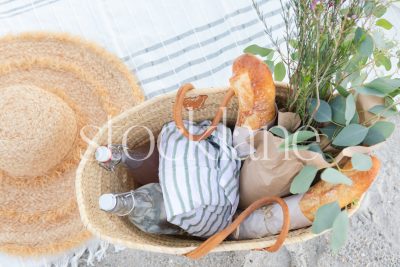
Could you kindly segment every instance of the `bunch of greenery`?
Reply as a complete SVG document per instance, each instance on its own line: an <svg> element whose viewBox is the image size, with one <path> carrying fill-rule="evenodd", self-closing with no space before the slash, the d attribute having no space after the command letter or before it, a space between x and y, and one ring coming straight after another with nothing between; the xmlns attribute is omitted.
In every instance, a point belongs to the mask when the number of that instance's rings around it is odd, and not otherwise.
<svg viewBox="0 0 400 267"><path fill-rule="evenodd" d="M291 188L293 194L306 192L317 177L330 183L351 185L352 181L345 174L338 163L334 161L335 154L326 150L327 146L339 152L347 147L360 145L370 146L383 142L391 135L395 128L395 124L382 119L398 114L396 97L400 92L400 79L391 78L399 71L400 59L394 65L392 59L400 56L400 50L396 50L396 43L391 40L385 40L384 31L392 29L393 25L383 17L392 1L360 0L290 0L285 4L281 2L285 24L284 48L273 35L257 3L253 0L254 7L260 19L264 24L266 32L275 48L266 48L255 45L248 46L244 52L261 56L274 74L275 80L281 81L287 77L290 85L288 90L285 111L298 113L303 122L303 128L287 136L277 127L272 128L270 132L285 139L285 146L281 149L303 149L321 153L327 162L336 164L336 168L327 168L322 170L307 164L294 179ZM314 233L319 233L332 227L331 247L337 251L345 242L348 225L348 218L346 210L341 210L338 203L333 202L319 208L312 229ZM360 94L381 97L384 104L372 107L368 112L372 114L371 119L360 121L360 115L356 108L357 99ZM372 166L372 159L367 155L357 153L351 159L353 169L363 171L369 170ZM378 77L381 70L386 71L386 76ZM324 136L324 142L315 142ZM375 80L366 81L375 75ZM311 126L318 131L311 131Z"/></svg>

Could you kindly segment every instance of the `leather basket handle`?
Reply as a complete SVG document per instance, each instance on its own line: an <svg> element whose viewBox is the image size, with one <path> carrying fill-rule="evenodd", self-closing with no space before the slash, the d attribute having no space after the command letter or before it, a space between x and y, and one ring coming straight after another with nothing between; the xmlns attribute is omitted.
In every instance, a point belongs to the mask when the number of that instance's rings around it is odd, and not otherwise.
<svg viewBox="0 0 400 267"><path fill-rule="evenodd" d="M177 127L185 137L192 141L200 141L205 139L211 135L216 128L222 117L224 109L226 108L229 102L235 94L233 89L229 89L226 94L212 122L212 123L204 133L196 135L190 134L188 130L185 127L183 122L182 113L183 106L186 93L191 90L195 88L191 83L182 85L177 93L175 103L173 109L173 117Z"/></svg>
<svg viewBox="0 0 400 267"><path fill-rule="evenodd" d="M269 252L274 252L278 250L283 244L288 234L290 225L290 220L289 211L288 207L286 203L282 198L276 197L265 197L258 200L253 203L238 216L230 225L220 232L212 236L205 241L198 247L189 253L184 255L192 259L197 259L205 255L217 246L237 228L240 224L243 221L254 211L259 208L268 204L277 203L281 206L283 213L283 222L282 229L275 243L271 246L264 249Z"/></svg>

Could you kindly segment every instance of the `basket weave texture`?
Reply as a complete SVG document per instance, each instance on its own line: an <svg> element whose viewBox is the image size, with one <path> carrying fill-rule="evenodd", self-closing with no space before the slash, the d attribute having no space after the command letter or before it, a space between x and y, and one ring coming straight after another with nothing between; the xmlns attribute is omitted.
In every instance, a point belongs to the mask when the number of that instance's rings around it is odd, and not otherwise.
<svg viewBox="0 0 400 267"><path fill-rule="evenodd" d="M134 189L134 179L128 176L126 169L119 167L116 173L111 173L98 166L94 156L97 145L103 145L109 142L116 144L121 143L124 137L124 133L129 132L126 136L130 148L146 143L149 137L147 130L140 127L135 127L130 130L131 126L147 126L157 138L164 124L173 120L172 114L176 93L170 93L147 101L134 107L111 120L111 122L101 128L84 155L77 172L76 185L76 190L79 209L83 223L93 234L112 243L121 245L130 248L163 253L176 254L186 254L201 244L202 240L191 237L172 236L147 234L141 231L129 222L127 218L115 216L102 211L98 207L98 199L101 194L112 192L125 192ZM203 107L194 112L194 121L212 120L228 88L211 88L207 89L196 89L189 92L186 97L194 97L200 95L208 95ZM270 246L275 242L276 236L258 239L237 241L225 241L215 248L212 252L258 249ZM307 240L316 236L311 231L310 227L289 232L285 244L295 243ZM237 99L233 98L227 110L227 125L235 125L238 107ZM287 92L287 85L282 83L276 83L278 106L285 101L285 96ZM352 215L359 207L354 205L349 211ZM189 117L185 109L184 118ZM110 123L112 130L110 135Z"/></svg>

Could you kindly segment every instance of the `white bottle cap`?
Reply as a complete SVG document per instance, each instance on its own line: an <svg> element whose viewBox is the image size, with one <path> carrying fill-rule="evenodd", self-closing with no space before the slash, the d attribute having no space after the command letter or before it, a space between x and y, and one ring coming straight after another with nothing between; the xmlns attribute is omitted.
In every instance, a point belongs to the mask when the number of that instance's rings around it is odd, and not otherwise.
<svg viewBox="0 0 400 267"><path fill-rule="evenodd" d="M99 201L99 205L100 209L105 211L109 211L113 210L116 206L117 203L116 198L114 194L104 194L100 196Z"/></svg>
<svg viewBox="0 0 400 267"><path fill-rule="evenodd" d="M111 149L105 146L101 146L97 148L95 153L95 157L98 162L105 162L109 161L112 157L112 154Z"/></svg>

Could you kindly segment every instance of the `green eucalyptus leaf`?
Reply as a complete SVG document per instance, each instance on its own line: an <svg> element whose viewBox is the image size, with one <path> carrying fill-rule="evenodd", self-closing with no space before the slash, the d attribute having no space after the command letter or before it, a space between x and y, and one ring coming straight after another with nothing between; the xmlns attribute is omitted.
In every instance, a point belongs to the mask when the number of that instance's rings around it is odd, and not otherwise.
<svg viewBox="0 0 400 267"><path fill-rule="evenodd" d="M353 118L350 123L353 124L359 124L359 116L358 112L355 112L355 114Z"/></svg>
<svg viewBox="0 0 400 267"><path fill-rule="evenodd" d="M345 68L345 71L349 73L351 73L355 72L365 65L368 60L369 56L365 56L360 53L356 53L349 61L349 62Z"/></svg>
<svg viewBox="0 0 400 267"><path fill-rule="evenodd" d="M341 96L346 97L350 94L343 86L339 85L337 86L336 87L337 90Z"/></svg>
<svg viewBox="0 0 400 267"><path fill-rule="evenodd" d="M375 129L382 133L382 134L386 139L389 138L395 129L395 124L391 122L387 121L379 121L370 127L370 129Z"/></svg>
<svg viewBox="0 0 400 267"><path fill-rule="evenodd" d="M386 98L385 97L386 101L384 102L389 102L386 100L391 99L392 99L392 103L391 101L390 105L394 104L394 102L393 98L399 95L400 95L400 88L397 89L388 94Z"/></svg>
<svg viewBox="0 0 400 267"><path fill-rule="evenodd" d="M365 80L367 77L367 73L363 72L357 72L358 75L357 76L350 80L351 84L352 87L356 87L361 85Z"/></svg>
<svg viewBox="0 0 400 267"><path fill-rule="evenodd" d="M386 106L382 105L377 105L368 110L370 112L373 114L381 116L386 118L392 116L399 114L397 113L399 112L395 110L390 108L388 109Z"/></svg>
<svg viewBox="0 0 400 267"><path fill-rule="evenodd" d="M363 28L359 27L358 26L355 32L354 39L355 43L360 43L358 42L362 41L363 38L365 38L365 32Z"/></svg>
<svg viewBox="0 0 400 267"><path fill-rule="evenodd" d="M279 151L300 150L308 150L309 146L307 145L302 146L298 145L297 144L305 141L311 138L315 137L315 132L311 131L297 131L286 138L284 142L281 143L279 147Z"/></svg>
<svg viewBox="0 0 400 267"><path fill-rule="evenodd" d="M336 252L342 247L343 247L347 239L347 235L349 224L349 218L347 213L345 209L339 213L336 217L332 225L331 242L331 247L334 252Z"/></svg>
<svg viewBox="0 0 400 267"><path fill-rule="evenodd" d="M386 13L387 9L384 5L379 5L381 6L378 6L374 9L373 14L375 17L379 18L381 17Z"/></svg>
<svg viewBox="0 0 400 267"><path fill-rule="evenodd" d="M391 106L392 106L392 109L397 111L397 107L395 105L395 99L394 101L393 97L397 96L397 92L396 92L397 90L393 92L390 94L394 94L394 96L389 95L384 98L384 103L385 101L384 105L388 107Z"/></svg>
<svg viewBox="0 0 400 267"><path fill-rule="evenodd" d="M346 104L345 115L346 125L349 125L352 120L353 119L356 112L356 106L354 96L351 94L349 94L346 99Z"/></svg>
<svg viewBox="0 0 400 267"><path fill-rule="evenodd" d="M387 84L391 86L391 88L399 89L400 87L400 79L398 78L389 78L385 77L387 78L382 78L386 83Z"/></svg>
<svg viewBox="0 0 400 267"><path fill-rule="evenodd" d="M247 47L243 50L244 53L248 53L261 56L263 57L267 56L274 51L271 49L261 47L255 44L254 44Z"/></svg>
<svg viewBox="0 0 400 267"><path fill-rule="evenodd" d="M266 63L272 74L274 71L274 67L275 69L274 62L271 60L265 60L264 63Z"/></svg>
<svg viewBox="0 0 400 267"><path fill-rule="evenodd" d="M370 156L365 154L359 153L355 153L352 157L351 159L352 167L357 170L362 171L367 171L371 169L372 165L372 160Z"/></svg>
<svg viewBox="0 0 400 267"><path fill-rule="evenodd" d="M388 87L390 91L389 95L396 91L400 90L400 79L398 78L393 79L387 78L383 78Z"/></svg>
<svg viewBox="0 0 400 267"><path fill-rule="evenodd" d="M393 25L390 22L383 18L380 19L376 21L376 25L385 29L388 30L392 29Z"/></svg>
<svg viewBox="0 0 400 267"><path fill-rule="evenodd" d="M364 6L363 9L366 16L370 16L372 15L374 10L376 6L375 2L373 1L366 1Z"/></svg>
<svg viewBox="0 0 400 267"><path fill-rule="evenodd" d="M285 143L283 143L278 147L278 151L280 152L296 150L299 151L307 150L309 149L309 145L303 145L291 144L287 146L285 146Z"/></svg>
<svg viewBox="0 0 400 267"><path fill-rule="evenodd" d="M380 143L384 141L391 136L391 135L395 129L395 124L391 122L385 121L378 121L373 125L369 128L368 133L364 141L364 144L370 146Z"/></svg>
<svg viewBox="0 0 400 267"><path fill-rule="evenodd" d="M275 52L271 52L270 55L269 53L267 57L265 57L267 61L268 60L273 61L273 59Z"/></svg>
<svg viewBox="0 0 400 267"><path fill-rule="evenodd" d="M332 120L338 124L342 125L346 125L346 119L345 115L346 109L346 98L340 95L338 96L337 96L329 103L332 109ZM351 119L351 123L358 123L359 117L357 112L355 112L353 118Z"/></svg>
<svg viewBox="0 0 400 267"><path fill-rule="evenodd" d="M339 130L339 126L332 124L329 125L325 127L321 128L320 127L320 131L325 135L326 135L329 140L332 140L336 134L337 134Z"/></svg>
<svg viewBox="0 0 400 267"><path fill-rule="evenodd" d="M359 51L360 55L367 57L368 57L373 53L374 47L374 42L372 37L368 34L367 34L365 38L362 42L359 47Z"/></svg>
<svg viewBox="0 0 400 267"><path fill-rule="evenodd" d="M326 168L321 174L321 179L327 182L334 184L341 184L352 185L352 180L350 179L345 175L336 169L332 168Z"/></svg>
<svg viewBox="0 0 400 267"><path fill-rule="evenodd" d="M332 118L333 121L339 124L344 125L346 124L345 116L346 100L347 99L342 96L336 96L335 98L331 100L329 104L330 104L333 113Z"/></svg>
<svg viewBox="0 0 400 267"><path fill-rule="evenodd" d="M385 95L389 94L394 91L400 87L400 80L398 79L382 78L378 78L364 85L364 87L376 90L384 94Z"/></svg>
<svg viewBox="0 0 400 267"><path fill-rule="evenodd" d="M384 66L387 71L389 71L392 67L392 65L390 59L383 54L381 53L377 53L379 54L374 55L375 61L377 67Z"/></svg>
<svg viewBox="0 0 400 267"><path fill-rule="evenodd" d="M318 122L322 123L323 122L327 122L331 121L332 117L332 111L330 105L325 101L320 99L320 105L318 109L314 115L313 119ZM308 106L308 111L311 115L313 113L317 106L317 99L313 98L310 101L309 108Z"/></svg>
<svg viewBox="0 0 400 267"><path fill-rule="evenodd" d="M315 132L311 131L296 131L296 132L288 136L283 143L280 144L280 148L284 149L286 145L286 144L291 145L301 143L307 140L312 138L316 136ZM277 135L279 134L279 130L275 130L276 127L274 127L269 130L271 131L271 129L277 133Z"/></svg>
<svg viewBox="0 0 400 267"><path fill-rule="evenodd" d="M308 145L309 146L308 150L314 152L321 154L324 158L325 156L319 144L315 142Z"/></svg>
<svg viewBox="0 0 400 267"><path fill-rule="evenodd" d="M383 55L381 62L383 66L384 66L387 71L390 71L392 67L391 61L388 57L384 56Z"/></svg>
<svg viewBox="0 0 400 267"><path fill-rule="evenodd" d="M300 143L310 139L314 137L315 137L316 133L313 131L308 131L304 130L306 131L297 131L291 135L289 137L289 143Z"/></svg>
<svg viewBox="0 0 400 267"><path fill-rule="evenodd" d="M338 146L346 147L350 146L354 146L359 144L363 142L363 141L367 135L369 130L366 127L359 124L349 124L349 125L342 129L334 139L332 143L333 145Z"/></svg>
<svg viewBox="0 0 400 267"><path fill-rule="evenodd" d="M312 232L315 234L319 234L326 230L331 228L335 219L339 214L341 211L340 207L337 201L330 203L326 204L319 207L316 213L314 221L312 225Z"/></svg>
<svg viewBox="0 0 400 267"><path fill-rule="evenodd" d="M284 139L288 137L291 133L284 128L285 127L279 126L275 126L271 128L270 127L269 132L270 132L279 137L284 138Z"/></svg>
<svg viewBox="0 0 400 267"><path fill-rule="evenodd" d="M319 170L315 167L311 165L307 165L303 167L303 168L294 178L292 183L291 184L290 191L292 194L296 194L303 193L307 192L311 185L318 171Z"/></svg>
<svg viewBox="0 0 400 267"><path fill-rule="evenodd" d="M356 71L354 72L349 76L347 77L346 82L349 83L349 81L352 85L354 80L355 81L359 79L360 77L360 71Z"/></svg>
<svg viewBox="0 0 400 267"><path fill-rule="evenodd" d="M327 160L325 153L322 151L321 146L317 143L315 142L308 145L308 151L311 151L319 154L324 158L322 159Z"/></svg>
<svg viewBox="0 0 400 267"><path fill-rule="evenodd" d="M274 74L274 79L277 81L281 81L285 78L286 74L286 70L284 65L283 62L280 62L275 65Z"/></svg>
<svg viewBox="0 0 400 267"><path fill-rule="evenodd" d="M371 146L378 144L385 141L386 139L382 133L377 129L370 128L366 137L364 141L363 142L364 145Z"/></svg>
<svg viewBox="0 0 400 267"><path fill-rule="evenodd" d="M375 89L363 86L361 86L356 88L356 91L361 94L368 95L376 96L381 97L385 97L383 96L387 95Z"/></svg>

